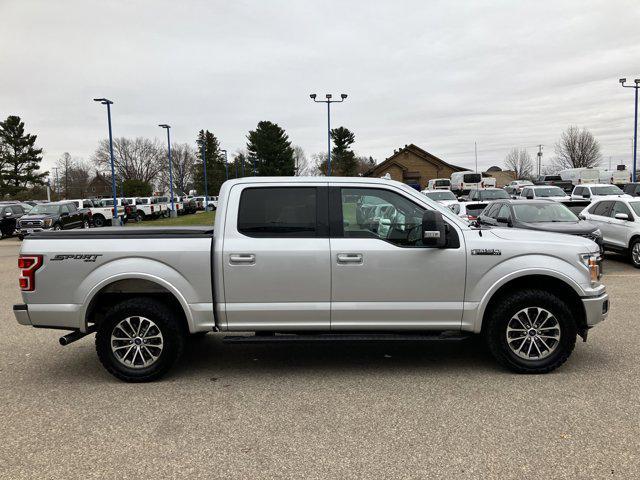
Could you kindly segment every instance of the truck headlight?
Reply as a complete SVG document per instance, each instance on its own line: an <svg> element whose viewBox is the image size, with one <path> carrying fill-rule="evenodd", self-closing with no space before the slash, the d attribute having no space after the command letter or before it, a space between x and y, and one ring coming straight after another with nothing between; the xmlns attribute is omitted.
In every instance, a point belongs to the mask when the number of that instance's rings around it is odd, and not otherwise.
<svg viewBox="0 0 640 480"><path fill-rule="evenodd" d="M579 255L581 261L589 271L591 283L593 285L598 283L601 276L601 267L600 269L601 258L598 253L584 253Z"/></svg>
<svg viewBox="0 0 640 480"><path fill-rule="evenodd" d="M50 228L52 225L53 220L50 218L46 218L48 219L45 219L43 224L45 228Z"/></svg>

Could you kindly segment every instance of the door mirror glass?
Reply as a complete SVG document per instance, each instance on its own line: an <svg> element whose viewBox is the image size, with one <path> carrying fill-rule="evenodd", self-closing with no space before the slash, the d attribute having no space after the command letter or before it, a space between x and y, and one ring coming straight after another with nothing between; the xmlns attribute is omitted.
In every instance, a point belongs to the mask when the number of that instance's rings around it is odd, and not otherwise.
<svg viewBox="0 0 640 480"><path fill-rule="evenodd" d="M436 211L428 210L423 213L421 230L422 244L428 247L443 248L446 246L446 227L441 213Z"/></svg>
<svg viewBox="0 0 640 480"><path fill-rule="evenodd" d="M14 214L10 211L6 211L8 212L5 212L5 216L11 216Z"/></svg>
<svg viewBox="0 0 640 480"><path fill-rule="evenodd" d="M622 220L628 220L629 218L629 216L625 213L616 213L615 215L615 219Z"/></svg>

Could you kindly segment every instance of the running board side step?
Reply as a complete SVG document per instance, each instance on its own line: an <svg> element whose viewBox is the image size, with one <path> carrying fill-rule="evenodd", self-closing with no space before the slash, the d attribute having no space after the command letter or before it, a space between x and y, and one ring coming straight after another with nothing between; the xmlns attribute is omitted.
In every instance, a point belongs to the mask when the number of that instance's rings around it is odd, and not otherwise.
<svg viewBox="0 0 640 480"><path fill-rule="evenodd" d="M462 334L458 332L452 333L445 332L436 334L328 334L264 334L241 336L225 336L222 343L229 344L277 343L293 343L344 342L404 342L437 341L457 341L464 340L471 337L471 334Z"/></svg>

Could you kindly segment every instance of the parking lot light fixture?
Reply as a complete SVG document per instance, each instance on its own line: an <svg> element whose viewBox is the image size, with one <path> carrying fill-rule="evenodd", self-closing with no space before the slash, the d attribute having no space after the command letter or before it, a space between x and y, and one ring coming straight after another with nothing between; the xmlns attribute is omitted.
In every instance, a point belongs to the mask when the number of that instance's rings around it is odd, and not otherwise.
<svg viewBox="0 0 640 480"><path fill-rule="evenodd" d="M310 98L316 103L327 103L327 124L328 128L327 137L327 176L331 176L331 130L330 111L330 107L331 103L342 103L347 98L347 94L340 94L340 100L332 100L332 94L326 94L325 96L326 100L317 100L317 96L314 92L314 94L310 94Z"/></svg>
<svg viewBox="0 0 640 480"><path fill-rule="evenodd" d="M636 174L637 152L637 140L638 118L638 89L640 89L640 78L634 79L634 85L626 85L626 78L622 78L618 80L622 87L627 88L632 88L635 90L634 123L633 150L633 160L632 177L632 181L635 182L637 177Z"/></svg>
<svg viewBox="0 0 640 480"><path fill-rule="evenodd" d="M158 126L165 129L167 133L168 151L169 172L170 176L170 191L171 207L171 211L170 216L174 218L177 217L177 213L175 209L173 188L172 165L171 152L170 129L170 125L166 124L159 124Z"/></svg>
<svg viewBox="0 0 640 480"><path fill-rule="evenodd" d="M112 184L113 206L113 225L122 225L121 219L118 217L117 202L117 191L115 175L112 128L110 106L114 103L106 98L94 98L93 100L107 107L109 142Z"/></svg>

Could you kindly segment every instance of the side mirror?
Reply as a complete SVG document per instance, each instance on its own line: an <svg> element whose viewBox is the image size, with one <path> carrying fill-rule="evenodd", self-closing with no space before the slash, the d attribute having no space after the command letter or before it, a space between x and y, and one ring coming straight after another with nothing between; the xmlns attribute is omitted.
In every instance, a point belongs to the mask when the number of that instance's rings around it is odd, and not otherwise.
<svg viewBox="0 0 640 480"><path fill-rule="evenodd" d="M6 216L8 217L13 215L14 214L10 211L9 211L5 213L5 217Z"/></svg>
<svg viewBox="0 0 640 480"><path fill-rule="evenodd" d="M512 226L512 224L510 218L506 217L498 217L497 220L498 223L504 223L508 225L508 226Z"/></svg>
<svg viewBox="0 0 640 480"><path fill-rule="evenodd" d="M535 197L531 194L530 194L525 197L529 200L533 200L534 198Z"/></svg>
<svg viewBox="0 0 640 480"><path fill-rule="evenodd" d="M428 210L424 212L422 219L421 235L423 243L426 247L444 248L446 245L446 226L442 214L437 211Z"/></svg>
<svg viewBox="0 0 640 480"><path fill-rule="evenodd" d="M391 224L391 220L387 218L382 218L384 219L380 219L379 223L382 225L386 226L390 226Z"/></svg>
<svg viewBox="0 0 640 480"><path fill-rule="evenodd" d="M586 220L586 216L583 214L579 214L578 217L581 220Z"/></svg>
<svg viewBox="0 0 640 480"><path fill-rule="evenodd" d="M615 215L615 219L622 220L629 220L629 216L625 213L616 213Z"/></svg>
<svg viewBox="0 0 640 480"><path fill-rule="evenodd" d="M586 192L582 194L582 197L586 199L587 199L591 197L591 194L588 192Z"/></svg>

